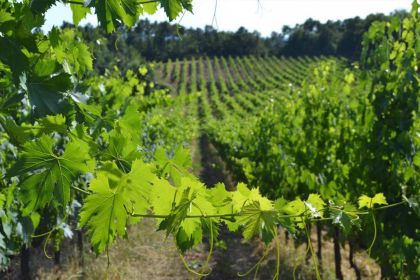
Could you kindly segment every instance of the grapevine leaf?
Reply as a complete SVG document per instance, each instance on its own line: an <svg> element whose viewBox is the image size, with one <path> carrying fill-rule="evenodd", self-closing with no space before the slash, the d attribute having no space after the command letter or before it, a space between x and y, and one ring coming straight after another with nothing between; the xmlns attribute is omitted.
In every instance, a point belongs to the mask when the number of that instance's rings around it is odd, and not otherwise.
<svg viewBox="0 0 420 280"><path fill-rule="evenodd" d="M233 213L232 198L232 193L227 191L225 186L223 183L219 183L214 186L214 187L207 190L209 194L209 200L213 205L216 209L218 214L228 214Z"/></svg>
<svg viewBox="0 0 420 280"><path fill-rule="evenodd" d="M110 187L108 178L103 172L91 181L89 189L94 192L85 199L84 204L80 213L80 226L88 226L88 232L91 237L91 243L96 252L99 253L103 252L107 246L113 242L117 235L124 235L127 217L126 211L124 207L124 202L120 188L113 189Z"/></svg>
<svg viewBox="0 0 420 280"><path fill-rule="evenodd" d="M0 53L0 58L1 62L9 66L13 73L15 80L18 80L19 75L23 72L27 70L29 66L29 61L26 55L22 51L20 47L20 43L14 38L4 37L0 36L0 45L2 46L2 50Z"/></svg>
<svg viewBox="0 0 420 280"><path fill-rule="evenodd" d="M420 167L420 152L417 152L413 159L413 163L415 166Z"/></svg>
<svg viewBox="0 0 420 280"><path fill-rule="evenodd" d="M285 212L291 215L299 215L304 213L306 209L304 202L300 199L298 198L286 204L286 205L283 209Z"/></svg>
<svg viewBox="0 0 420 280"><path fill-rule="evenodd" d="M252 237L259 233L263 231L264 233L264 240L267 244L272 240L273 236L271 232L274 227L275 227L277 212L273 211L268 211L262 210L259 201L253 201L252 203L247 205L243 208L242 213L238 221L238 222L244 226L243 232L243 236L245 240L249 241Z"/></svg>
<svg viewBox="0 0 420 280"><path fill-rule="evenodd" d="M149 2L151 3L146 3L142 4L143 10L147 13L151 15L155 13L157 11L158 7L158 2Z"/></svg>
<svg viewBox="0 0 420 280"><path fill-rule="evenodd" d="M182 6L180 1L178 0L161 0L161 5L163 8L170 21L174 20L182 11Z"/></svg>
<svg viewBox="0 0 420 280"><path fill-rule="evenodd" d="M30 135L29 134L23 127L16 124L15 121L11 118L5 118L4 116L0 116L0 122L9 137L9 140L14 144L20 145L24 143L30 139Z"/></svg>
<svg viewBox="0 0 420 280"><path fill-rule="evenodd" d="M201 228L197 228L192 234L188 234L183 228L180 228L176 235L176 244L177 246L183 253L192 248L193 246L198 244L198 242L202 240L202 230Z"/></svg>
<svg viewBox="0 0 420 280"><path fill-rule="evenodd" d="M100 0L95 2L95 6L98 19L101 26L103 26L108 33L112 32L118 25L118 21L120 21L124 24L130 27L134 25L139 15L139 8L136 0Z"/></svg>
<svg viewBox="0 0 420 280"><path fill-rule="evenodd" d="M0 208L2 208L4 203L6 199L5 195L1 193L0 194Z"/></svg>
<svg viewBox="0 0 420 280"><path fill-rule="evenodd" d="M42 117L39 121L41 128L41 132L44 133L48 134L52 132L58 132L63 134L67 134L66 118L63 115L59 114L60 115L52 116L47 116L43 118Z"/></svg>
<svg viewBox="0 0 420 280"><path fill-rule="evenodd" d="M234 210L238 212L242 210L246 203L249 203L249 199L250 191L245 184L241 183L240 182L237 186L237 190L232 194L232 202Z"/></svg>
<svg viewBox="0 0 420 280"><path fill-rule="evenodd" d="M0 23L8 22L9 21L13 21L15 19L12 15L12 14L9 13L4 10L0 10Z"/></svg>
<svg viewBox="0 0 420 280"><path fill-rule="evenodd" d="M79 41L77 37L77 33L71 29L66 29L59 32L54 29L50 33L50 37L55 39L51 39L53 48L58 62L62 64L66 64L72 67L67 70L68 71L75 73L79 76L82 76L86 71L91 70L93 66L92 61L92 56L87 45Z"/></svg>
<svg viewBox="0 0 420 280"><path fill-rule="evenodd" d="M325 203L318 194L310 194L305 204L310 211L311 215L316 218L319 217L323 217L323 210Z"/></svg>
<svg viewBox="0 0 420 280"><path fill-rule="evenodd" d="M64 99L63 93L67 91L72 88L72 83L69 75L65 73L60 74L52 77L30 77L27 81L23 80L21 84L28 94L30 102L33 107L35 114L39 116L44 116L50 114L56 114L64 112L69 104Z"/></svg>
<svg viewBox="0 0 420 280"><path fill-rule="evenodd" d="M178 248L184 251L201 242L203 233L202 224L203 218L207 215L211 215L216 213L216 210L211 202L209 201L210 197L204 185L196 179L189 177L182 177L181 182L181 186L177 188L169 187L170 196L164 200L166 211L168 211L162 215L168 215L159 225L159 230L166 230L167 235L173 233L176 237ZM161 200L156 203L163 204ZM168 196L166 192L163 195ZM163 193L163 189L159 191ZM168 205L172 206L168 209Z"/></svg>
<svg viewBox="0 0 420 280"><path fill-rule="evenodd" d="M368 196L364 195L360 196L358 201L359 205L359 209L366 207L366 208L371 209L377 204L378 205L387 205L386 199L383 193L378 193L372 198Z"/></svg>
<svg viewBox="0 0 420 280"><path fill-rule="evenodd" d="M174 155L172 159L173 163L174 163L178 166L180 166L184 168L190 168L192 165L192 161L189 150L181 147L178 147L175 151Z"/></svg>
<svg viewBox="0 0 420 280"><path fill-rule="evenodd" d="M274 210L273 203L269 200L261 195L258 188L250 189L244 184L241 183L237 185L237 191L232 193L232 210L236 212L242 211L240 212L246 216L241 215L237 222L232 224L228 223L229 228L234 230L239 225L245 225L243 233L245 240L249 240L253 236L261 229L264 233L268 233L268 235L264 234L264 236L269 238L272 227L269 217L277 213Z"/></svg>
<svg viewBox="0 0 420 280"><path fill-rule="evenodd" d="M166 215L171 212L174 203L176 203L176 199L177 189L174 187L166 180L155 178L152 182L153 187L152 190L151 201L153 213L157 215Z"/></svg>
<svg viewBox="0 0 420 280"><path fill-rule="evenodd" d="M182 193L180 200L177 204L172 210L168 217L161 222L159 226L159 230L166 230L166 235L168 236L172 233L177 233L182 222L187 215L191 205L190 193L191 189L186 187Z"/></svg>
<svg viewBox="0 0 420 280"><path fill-rule="evenodd" d="M345 204L347 205L344 205L343 209L333 208L330 209L330 215L332 219L332 223L338 225L343 229L346 234L348 234L353 226L358 227L360 227L360 220L356 213L357 211L355 210L357 210L355 206L350 204Z"/></svg>
<svg viewBox="0 0 420 280"><path fill-rule="evenodd" d="M303 228L304 226L302 217L299 216L304 214L307 208L304 202L299 198L289 202L282 208L282 212L286 213L286 214L294 216L290 218L290 220L296 223L298 227Z"/></svg>
<svg viewBox="0 0 420 280"><path fill-rule="evenodd" d="M50 8L58 1L56 0L32 0L30 6L32 10L36 13L44 13Z"/></svg>
<svg viewBox="0 0 420 280"><path fill-rule="evenodd" d="M109 164L101 170L97 172L97 176L91 181L89 189L93 192L86 197L80 215L80 227L88 227L88 232L91 236L91 244L97 253L101 253L114 241L117 236L124 236L126 233L126 227L128 220L127 211L144 214L150 207L150 200L151 186L150 182L155 176L152 172L151 165L145 164L138 160L133 163L131 172L126 174L121 171L113 164Z"/></svg>
<svg viewBox="0 0 420 280"><path fill-rule="evenodd" d="M224 184L222 183L217 183L214 187L207 190L209 194L209 200L213 205L217 214L237 214L240 209L241 206L235 208L233 204L233 192L228 192ZM240 225L235 219L235 217L231 216L227 216L223 218L224 223L227 225L230 231L236 231Z"/></svg>
<svg viewBox="0 0 420 280"><path fill-rule="evenodd" d="M136 143L130 140L130 136L127 132L122 130L117 127L109 133L109 143L107 147L103 152L103 160L112 160L116 162L117 166L125 172L130 171L131 162L141 156L139 151L138 151Z"/></svg>
<svg viewBox="0 0 420 280"><path fill-rule="evenodd" d="M35 141L27 142L23 147L23 151L19 160L10 170L9 176L14 176L18 175L23 176L20 185L20 196L24 205L23 215L28 215L37 209L41 209L47 205L52 204L56 207L64 207L70 202L70 188L73 181L77 178L78 174L88 172L92 170L94 163L89 154L89 148L86 143L75 139L70 142L66 145L64 153L60 156L54 153L55 143L54 139L47 135L43 135Z"/></svg>
<svg viewBox="0 0 420 280"><path fill-rule="evenodd" d="M175 151L174 155L171 160L167 156L163 148L160 148L156 150L155 156L156 162L160 171L159 173L164 176L168 175L175 185L176 186L180 186L181 182L181 178L187 176L191 176L187 169L191 168L192 162L191 157L188 150L183 148L179 148Z"/></svg>
<svg viewBox="0 0 420 280"><path fill-rule="evenodd" d="M132 102L127 108L125 111L124 115L118 120L117 125L123 132L129 135L130 135L130 141L134 142L135 143L141 143L140 134L141 136L141 124L138 109L137 111L138 106L133 103L135 102Z"/></svg>
<svg viewBox="0 0 420 280"><path fill-rule="evenodd" d="M90 8L83 5L76 4L72 4L70 5L72 12L72 16L74 25L77 26L80 22L81 20L85 18L88 13L90 12Z"/></svg>
<svg viewBox="0 0 420 280"><path fill-rule="evenodd" d="M35 65L34 72L40 77L46 77L52 75L56 70L57 63L55 59L52 59L47 58L43 59L39 59L39 60Z"/></svg>

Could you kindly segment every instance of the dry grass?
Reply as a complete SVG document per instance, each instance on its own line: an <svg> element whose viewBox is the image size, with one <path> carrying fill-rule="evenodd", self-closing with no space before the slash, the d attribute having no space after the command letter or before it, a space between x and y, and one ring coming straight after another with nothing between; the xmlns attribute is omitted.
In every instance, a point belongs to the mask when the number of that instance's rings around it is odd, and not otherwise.
<svg viewBox="0 0 420 280"><path fill-rule="evenodd" d="M89 252L85 256L85 264L84 271L78 265L76 260L70 261L68 265L64 266L59 272L40 269L37 274L43 279L70 279L74 278L95 279L157 279L161 280L178 279L187 279L188 275L181 262L173 242L169 237L167 240L162 232L155 232L155 225L153 220L144 220L137 226L132 227L129 231L129 238L125 240L118 240L109 251L110 264L107 266L107 258L106 253L98 257Z"/></svg>

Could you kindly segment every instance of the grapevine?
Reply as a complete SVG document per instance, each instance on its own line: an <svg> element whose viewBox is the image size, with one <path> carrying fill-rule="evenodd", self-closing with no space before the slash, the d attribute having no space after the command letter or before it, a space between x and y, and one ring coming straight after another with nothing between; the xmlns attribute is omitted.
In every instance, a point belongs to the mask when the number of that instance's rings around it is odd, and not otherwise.
<svg viewBox="0 0 420 280"><path fill-rule="evenodd" d="M106 252L116 239L127 235L127 228L145 218L156 219L156 228L173 237L181 255L203 241L204 237L210 240L210 252L204 268L209 269L209 260L222 223L231 231L240 231L246 242L257 236L265 242L267 249L260 260L242 276L258 271L271 243L275 244L277 265L273 279L280 278L280 260L278 232L281 228L293 234L305 233L315 268L317 279L321 278L307 225L327 221L349 234L361 227L374 229L366 250L373 255L378 241L395 251L383 229L392 230L384 216L396 215L411 226L418 218L406 208L418 210L419 146L419 94L418 61L420 29L417 0L413 5L411 15L400 22L375 23L365 36L363 65L347 69L340 59L313 58L299 59L223 58L169 61L160 67L165 82L175 84L175 93L171 95L164 89L159 89L147 79L154 66L144 66L123 73L116 67L100 75L94 73L92 54L75 28L53 29L47 34L36 31L43 25L45 12L56 2L70 4L75 26L89 13L94 11L102 28L111 33L121 24L131 28L143 13L154 14L160 6L171 21L185 11L192 11L191 0L127 1L33 1L0 1L0 85L2 93L0 100L0 165L2 172L0 187L0 267L7 267L11 256L21 247L30 247L34 239L44 238L44 247L52 239L58 246L69 233L71 223L87 231L93 249L98 254ZM187 148L201 130L208 135L239 178L247 182L237 184L235 191L227 191L225 185L205 186L192 172L192 161ZM411 241L417 229L401 227L397 231ZM195 271L182 259L189 271L201 277L209 273ZM416 270L416 259L407 264L409 273ZM387 172L387 177L377 173L376 167ZM308 74L308 60L315 65ZM235 80L228 67L237 75ZM389 145L381 145L384 138Z"/></svg>

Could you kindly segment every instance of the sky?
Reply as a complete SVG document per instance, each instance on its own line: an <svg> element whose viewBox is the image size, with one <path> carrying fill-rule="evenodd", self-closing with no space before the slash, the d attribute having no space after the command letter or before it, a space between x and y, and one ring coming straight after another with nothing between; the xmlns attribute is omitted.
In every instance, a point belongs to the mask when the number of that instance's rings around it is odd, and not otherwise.
<svg viewBox="0 0 420 280"><path fill-rule="evenodd" d="M259 32L264 36L269 36L272 31L281 32L283 25L293 26L299 23L303 23L306 19L311 18L324 22L328 20L335 20L344 19L357 16L364 17L371 13L383 13L388 14L397 9L409 9L411 5L412 0L193 0L193 14L187 13L173 22L178 23L187 27L202 28L206 25L212 25L219 30L230 31L235 31L242 26L251 31L255 30ZM46 22L43 28L46 31L50 30L53 25L59 26L63 21L72 22L72 17L70 7L62 4L59 4L48 11L46 15ZM153 21L163 21L167 20L162 8L154 15L146 17ZM82 25L88 23L95 25L97 24L96 16L92 15L88 15L86 19L81 22Z"/></svg>

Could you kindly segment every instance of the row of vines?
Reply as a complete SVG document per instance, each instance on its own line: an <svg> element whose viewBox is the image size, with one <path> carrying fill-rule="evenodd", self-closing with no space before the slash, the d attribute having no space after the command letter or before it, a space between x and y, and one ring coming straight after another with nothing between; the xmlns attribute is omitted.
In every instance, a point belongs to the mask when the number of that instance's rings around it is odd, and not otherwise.
<svg viewBox="0 0 420 280"><path fill-rule="evenodd" d="M326 223L324 217L316 223L319 244L322 240L321 231L326 229L334 240L336 261L341 262L339 247L348 241L352 256L355 250L366 250L381 264L383 277L414 278L420 273L418 229L419 164L419 39L418 6L414 3L411 18L375 23L364 37L364 52L361 62L350 65L345 61L335 58L315 58L237 57L176 61L175 64L183 66L173 70L191 74L188 81L184 78L168 80L172 84L198 83L203 131L208 135L239 180L243 181L254 187L259 186L262 193L273 199L280 197L291 199L317 193L327 201L346 201L343 209L349 209L347 216L342 213ZM374 216L370 214L361 219L350 216L356 209L352 203L365 194L372 195L382 192L395 207ZM343 275L338 264L335 277L342 279ZM404 203L408 203L413 210L408 210ZM317 256L322 256L319 246Z"/></svg>

